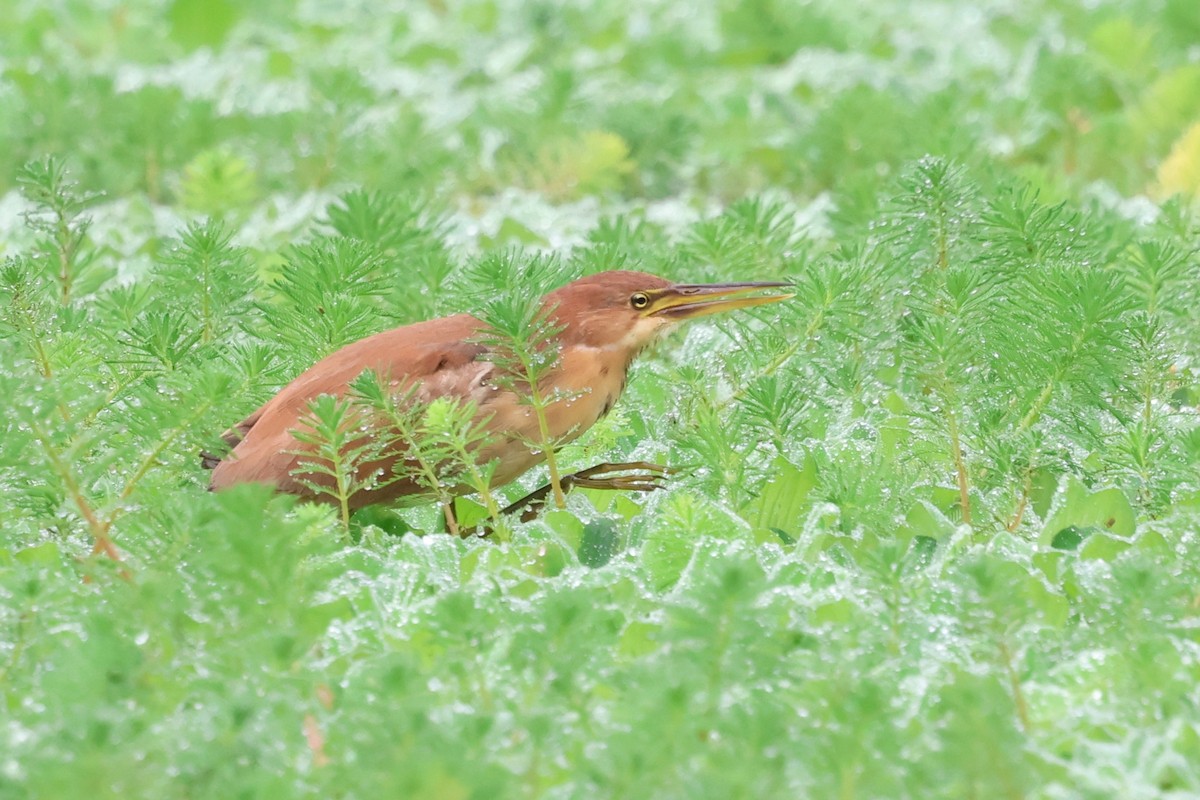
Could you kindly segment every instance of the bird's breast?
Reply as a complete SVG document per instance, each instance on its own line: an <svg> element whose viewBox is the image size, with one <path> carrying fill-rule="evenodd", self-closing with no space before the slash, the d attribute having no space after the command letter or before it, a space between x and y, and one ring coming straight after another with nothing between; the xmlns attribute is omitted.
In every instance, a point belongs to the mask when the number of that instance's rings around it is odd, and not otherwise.
<svg viewBox="0 0 1200 800"><path fill-rule="evenodd" d="M598 348L571 346L563 349L558 367L543 384L547 399L546 420L551 441L557 446L575 440L612 409L624 389L629 361L622 354ZM480 461L500 458L496 483L502 483L512 479L544 460L544 453L529 450L531 444L542 439L536 414L528 401L506 390L491 393L479 404L481 417L489 418L488 426L499 438L481 449ZM524 443L514 450L514 442Z"/></svg>
<svg viewBox="0 0 1200 800"><path fill-rule="evenodd" d="M576 438L609 412L617 401L625 388L629 359L625 352L614 349L579 346L565 347L561 357L558 378L553 382L558 390L558 400L547 409L547 419L554 437L567 441Z"/></svg>

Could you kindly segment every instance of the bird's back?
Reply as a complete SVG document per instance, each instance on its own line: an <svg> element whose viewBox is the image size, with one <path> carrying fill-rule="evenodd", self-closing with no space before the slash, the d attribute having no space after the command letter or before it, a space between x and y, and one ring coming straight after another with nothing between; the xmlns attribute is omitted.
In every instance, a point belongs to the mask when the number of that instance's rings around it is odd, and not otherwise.
<svg viewBox="0 0 1200 800"><path fill-rule="evenodd" d="M211 485L214 490L245 482L268 483L281 491L311 497L315 495L310 483L329 487L329 476L303 468L312 459L310 446L302 445L292 433L303 426L310 403L320 395L344 396L351 382L365 370L372 369L391 390L398 392L411 388L422 403L445 397L475 404L475 423L485 423L493 435L474 452L480 463L496 462L493 485L506 484L545 459L544 450L573 440L609 411L624 389L627 370L638 349L619 342L598 346L579 336L589 325L586 308L573 314L574 325L564 331L557 366L542 379L551 398L545 410L546 437L527 397L513 391L521 382L504 380L487 348L478 341L483 324L471 315L461 314L401 327L353 343L324 358L284 387L275 397L224 435L234 449L226 458L207 461L215 465ZM362 471L381 469L398 477L382 487L358 492L349 503L355 508L425 491L409 477L401 456L390 460L363 465ZM572 306L565 302L557 313L567 313Z"/></svg>
<svg viewBox="0 0 1200 800"><path fill-rule="evenodd" d="M226 441L235 446L231 452L214 465L211 487L219 490L238 483L255 482L271 484L282 491L310 495L310 490L291 476L302 456L295 454L300 445L291 433L300 426L311 402L321 394L343 397L352 381L369 368L395 388L418 384L424 400L444 395L471 399L470 385L492 368L490 363L476 361L485 348L469 341L478 333L481 323L470 315L460 314L392 329L349 344L321 360L285 386L277 395L225 434ZM400 484L395 494L407 493Z"/></svg>

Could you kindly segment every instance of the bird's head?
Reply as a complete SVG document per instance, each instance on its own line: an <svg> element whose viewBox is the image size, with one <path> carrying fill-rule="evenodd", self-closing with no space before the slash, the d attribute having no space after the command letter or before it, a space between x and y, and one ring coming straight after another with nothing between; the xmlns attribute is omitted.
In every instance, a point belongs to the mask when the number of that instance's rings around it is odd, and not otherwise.
<svg viewBox="0 0 1200 800"><path fill-rule="evenodd" d="M546 296L545 302L558 323L565 327L561 335L564 344L628 350L632 355L647 345L665 329L680 322L724 311L761 305L787 299L794 295L775 291L790 285L782 282L749 282L706 284L677 284L647 273L619 270L590 275L572 282Z"/></svg>

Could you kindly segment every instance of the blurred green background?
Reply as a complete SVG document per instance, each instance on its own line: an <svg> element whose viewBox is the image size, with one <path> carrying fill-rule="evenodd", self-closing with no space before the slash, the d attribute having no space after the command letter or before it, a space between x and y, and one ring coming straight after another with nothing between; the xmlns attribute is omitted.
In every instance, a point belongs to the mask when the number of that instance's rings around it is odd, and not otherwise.
<svg viewBox="0 0 1200 800"><path fill-rule="evenodd" d="M1200 378L1200 221L1200 4L1192 0L905 0L292 2L0 0L0 479L0 798L351 798L1200 797ZM618 410L561 457L573 469L603 460L662 459L683 470L668 490L646 498L583 496L498 543L438 536L435 510L375 511L344 532L330 510L247 489L212 496L195 454L321 354L374 330L473 307L480 298L515 291L532 268L560 277L625 266L684 280L789 278L798 288L793 302L693 328L643 359ZM95 552L107 537L122 563Z"/></svg>

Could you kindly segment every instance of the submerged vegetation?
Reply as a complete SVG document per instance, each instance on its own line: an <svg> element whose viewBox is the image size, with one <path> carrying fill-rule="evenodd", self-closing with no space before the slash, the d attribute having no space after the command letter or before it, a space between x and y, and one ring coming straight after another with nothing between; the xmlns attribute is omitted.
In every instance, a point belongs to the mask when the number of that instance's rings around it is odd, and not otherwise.
<svg viewBox="0 0 1200 800"><path fill-rule="evenodd" d="M0 2L0 445L0 797L1186 797L1200 794L1200 502L1200 6L1192 0L609 2L573 5L481 0L344 4L194 0ZM584 437L556 452L556 471L641 459L678 468L665 491L635 496L577 490L535 522L512 521L491 541L442 535L444 494L417 506L349 512L348 504L306 505L252 486L209 494L198 454L316 359L377 330L462 310L487 318L529 378L545 367L531 297L580 275L611 268L640 269L679 281L792 280L795 299L682 329L637 363L622 402ZM482 519L546 481L544 469L502 488L463 456L477 436L449 403L415 414L365 377L353 396L482 491L458 501L461 519ZM314 435L328 448L348 407L331 399L312 408Z"/></svg>

